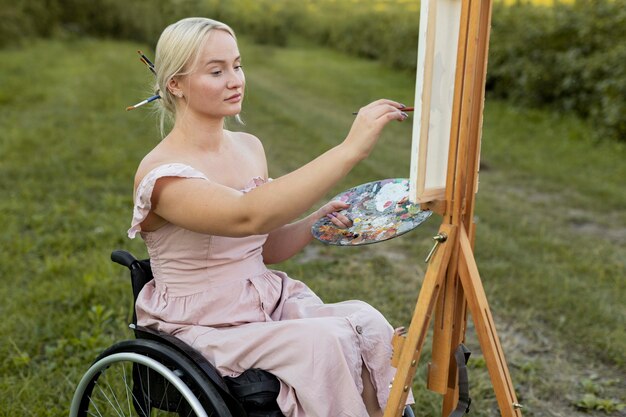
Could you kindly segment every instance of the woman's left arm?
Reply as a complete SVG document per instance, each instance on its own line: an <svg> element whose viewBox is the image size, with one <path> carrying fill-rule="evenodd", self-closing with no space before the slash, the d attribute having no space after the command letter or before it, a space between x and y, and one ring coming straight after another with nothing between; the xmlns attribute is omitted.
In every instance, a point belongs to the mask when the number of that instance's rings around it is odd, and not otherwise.
<svg viewBox="0 0 626 417"><path fill-rule="evenodd" d="M273 264L282 262L290 258L300 252L312 239L311 229L317 220L327 215L337 227L346 228L352 226L352 222L348 217L338 212L349 207L348 204L338 201L331 201L310 215L296 222L285 225L269 233L268 237L263 247L263 259L265 264Z"/></svg>

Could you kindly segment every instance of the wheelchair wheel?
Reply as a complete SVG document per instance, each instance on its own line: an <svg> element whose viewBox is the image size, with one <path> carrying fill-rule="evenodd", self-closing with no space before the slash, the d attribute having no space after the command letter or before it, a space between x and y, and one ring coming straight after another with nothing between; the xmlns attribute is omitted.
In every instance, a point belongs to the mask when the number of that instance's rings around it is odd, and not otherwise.
<svg viewBox="0 0 626 417"><path fill-rule="evenodd" d="M148 417L161 416L232 417L228 408L210 380L201 372L195 364L175 349L155 341L138 339L121 342L109 348L100 355L82 378L71 402L70 417L105 416L125 417L130 416Z"/></svg>

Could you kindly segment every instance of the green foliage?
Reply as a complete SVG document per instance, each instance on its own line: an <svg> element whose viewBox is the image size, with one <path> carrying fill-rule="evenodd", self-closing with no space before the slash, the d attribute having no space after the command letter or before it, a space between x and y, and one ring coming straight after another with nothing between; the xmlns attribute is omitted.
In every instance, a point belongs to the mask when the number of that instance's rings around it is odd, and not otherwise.
<svg viewBox="0 0 626 417"><path fill-rule="evenodd" d="M605 388L610 385L613 385L620 382L616 380L600 381L596 378L586 378L582 380L580 384L584 391L582 398L573 401L574 406L579 409L587 412L597 410L609 414L626 409L626 404L614 398L605 398Z"/></svg>
<svg viewBox="0 0 626 417"><path fill-rule="evenodd" d="M573 5L557 4L550 8L521 3L509 6L497 3L493 13L491 41L487 79L487 90L495 97L511 99L521 104L575 112L579 115L590 118L598 128L597 137L611 137L626 140L626 69L623 64L626 60L626 10L620 2L607 0L578 0Z"/></svg>
<svg viewBox="0 0 626 417"><path fill-rule="evenodd" d="M618 400L612 399L599 398L594 394L588 393L583 396L583 398L576 402L575 401L575 406L580 409L586 411L595 410L602 411L607 413L611 413L623 410L626 406L624 403L620 403Z"/></svg>
<svg viewBox="0 0 626 417"><path fill-rule="evenodd" d="M0 0L0 46L6 46L24 37L47 36L52 34L105 36L140 41L154 45L162 28L184 16L203 15L227 22L240 33L250 36L258 43L283 46L302 38L354 55L378 60L394 68L414 71L416 58L419 12L417 5L395 0L361 1L309 0L165 0L156 2L148 0L28 0L17 2ZM487 89L493 97L509 99L519 104L574 112L593 121L596 136L626 140L626 37L626 9L620 1L606 0L577 0L572 4L557 3L552 7L538 6L522 1L509 6L500 1L494 3Z"/></svg>
<svg viewBox="0 0 626 417"><path fill-rule="evenodd" d="M88 36L108 37L135 40L154 44L165 26L183 17L198 14L209 13L208 9L201 7L201 2L194 0L173 0L163 1L137 0L130 2L122 0L24 0L17 2L6 0L0 0L0 17L3 21L0 31L0 47L10 46L24 38L45 37L55 34L63 37Z"/></svg>

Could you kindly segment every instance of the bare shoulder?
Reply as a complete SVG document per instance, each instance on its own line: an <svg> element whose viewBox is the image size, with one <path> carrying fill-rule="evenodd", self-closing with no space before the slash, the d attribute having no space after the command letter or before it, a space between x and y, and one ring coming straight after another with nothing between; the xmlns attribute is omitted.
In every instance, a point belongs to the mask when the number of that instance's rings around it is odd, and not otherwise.
<svg viewBox="0 0 626 417"><path fill-rule="evenodd" d="M264 148L262 142L254 135L244 132L237 132L229 131L229 132L235 140L237 144L246 150L246 154L250 155L252 160L248 162L252 164L256 167L255 171L262 172L264 177L267 177L267 163Z"/></svg>
<svg viewBox="0 0 626 417"><path fill-rule="evenodd" d="M145 176L152 170L160 165L172 162L171 158L165 150L163 149L162 144L159 144L150 152L143 158L138 167L135 175L134 184L136 188Z"/></svg>
<svg viewBox="0 0 626 417"><path fill-rule="evenodd" d="M255 136L251 134L244 132L232 131L228 132L241 144L248 147L252 150L258 152L262 152L264 155L264 149L261 141Z"/></svg>

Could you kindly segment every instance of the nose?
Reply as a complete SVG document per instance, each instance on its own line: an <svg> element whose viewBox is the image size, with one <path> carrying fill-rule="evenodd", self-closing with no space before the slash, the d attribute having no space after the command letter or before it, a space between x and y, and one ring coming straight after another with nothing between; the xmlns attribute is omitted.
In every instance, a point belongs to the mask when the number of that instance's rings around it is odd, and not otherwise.
<svg viewBox="0 0 626 417"><path fill-rule="evenodd" d="M244 77L243 72L239 71L235 71L233 70L230 77L229 78L227 85L228 88L233 89L239 88L243 86L245 81L244 82Z"/></svg>

